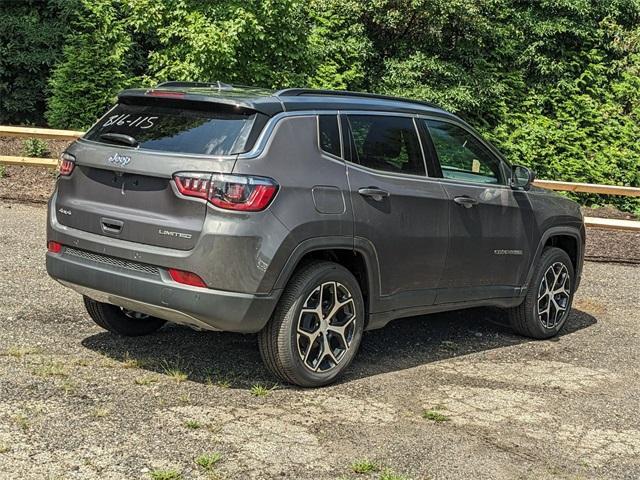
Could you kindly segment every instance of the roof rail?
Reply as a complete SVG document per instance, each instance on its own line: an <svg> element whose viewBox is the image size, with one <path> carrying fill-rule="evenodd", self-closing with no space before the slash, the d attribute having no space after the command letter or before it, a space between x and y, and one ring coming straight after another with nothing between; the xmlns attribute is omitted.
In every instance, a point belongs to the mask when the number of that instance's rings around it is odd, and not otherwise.
<svg viewBox="0 0 640 480"><path fill-rule="evenodd" d="M406 102L423 105L435 108L442 108L437 105L430 102L405 98L362 92L355 92L343 90L326 90L302 88L290 88L277 91L274 95L277 96L303 96L307 95L322 96L338 96L364 98L378 99L385 100Z"/></svg>
<svg viewBox="0 0 640 480"><path fill-rule="evenodd" d="M234 88L234 86L229 84L224 83L219 81L213 82L200 82L178 81L166 81L158 84L157 87L174 87L178 88L183 87L210 88L215 88L219 90L228 90Z"/></svg>

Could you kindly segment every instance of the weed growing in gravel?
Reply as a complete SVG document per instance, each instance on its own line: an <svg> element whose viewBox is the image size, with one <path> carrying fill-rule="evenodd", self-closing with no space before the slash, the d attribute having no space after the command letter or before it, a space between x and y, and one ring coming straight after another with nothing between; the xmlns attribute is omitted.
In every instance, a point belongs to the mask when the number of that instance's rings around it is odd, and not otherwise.
<svg viewBox="0 0 640 480"><path fill-rule="evenodd" d="M218 380L217 384L220 388L224 388L227 389L231 387L231 381L227 379L221 379L219 380Z"/></svg>
<svg viewBox="0 0 640 480"><path fill-rule="evenodd" d="M0 454L6 453L10 451L10 447L8 445L4 444L0 444Z"/></svg>
<svg viewBox="0 0 640 480"><path fill-rule="evenodd" d="M205 381L207 385L211 386L216 385L221 388L229 388L231 385L231 379L229 376L220 374L216 371L208 368L205 371Z"/></svg>
<svg viewBox="0 0 640 480"><path fill-rule="evenodd" d="M190 429L198 429L202 427L201 423L195 420L189 420L185 422L185 426Z"/></svg>
<svg viewBox="0 0 640 480"><path fill-rule="evenodd" d="M150 377L139 377L134 380L135 384L143 386L145 386L149 385L158 381L157 379Z"/></svg>
<svg viewBox="0 0 640 480"><path fill-rule="evenodd" d="M162 365L163 372L177 382L184 382L189 378L189 374L185 371L184 367L180 361L176 361L172 363L163 360Z"/></svg>
<svg viewBox="0 0 640 480"><path fill-rule="evenodd" d="M66 380L60 387L65 394L70 395L76 392L77 388L77 385L73 382L69 380Z"/></svg>
<svg viewBox="0 0 640 480"><path fill-rule="evenodd" d="M20 428L22 430L25 432L29 429L30 425L30 423L29 418L25 415L21 413L20 413L18 414L17 414L12 417L14 421Z"/></svg>
<svg viewBox="0 0 640 480"><path fill-rule="evenodd" d="M277 385L272 386L271 388L267 388L267 387L260 384L254 384L250 389L250 393L255 396L258 397L263 397L269 395L269 393L277 388Z"/></svg>
<svg viewBox="0 0 640 480"><path fill-rule="evenodd" d="M48 377L53 376L64 377L69 376L63 364L55 362L48 362L37 367L33 369L33 374L39 376Z"/></svg>
<svg viewBox="0 0 640 480"><path fill-rule="evenodd" d="M96 418L103 418L110 414L111 413L111 409L104 407L97 407L92 413L93 417Z"/></svg>
<svg viewBox="0 0 640 480"><path fill-rule="evenodd" d="M134 358L130 356L129 352L125 352L122 361L122 366L127 369L142 368L150 363L149 361L142 359Z"/></svg>
<svg viewBox="0 0 640 480"><path fill-rule="evenodd" d="M366 474L379 471L379 468L377 464L367 459L363 459L355 461L351 464L351 468L355 473L362 474Z"/></svg>
<svg viewBox="0 0 640 480"><path fill-rule="evenodd" d="M183 478L182 474L178 471L171 469L166 470L154 470L150 472L150 476L152 480L182 480Z"/></svg>
<svg viewBox="0 0 640 480"><path fill-rule="evenodd" d="M4 165L0 165L0 178L3 178L5 176L6 172L5 167Z"/></svg>
<svg viewBox="0 0 640 480"><path fill-rule="evenodd" d="M36 354L42 351L38 348L34 347L18 346L11 346L6 350L6 354L15 358L21 358L27 355Z"/></svg>
<svg viewBox="0 0 640 480"><path fill-rule="evenodd" d="M43 158L49 153L49 149L48 145L45 141L35 138L31 139L28 139L23 142L23 152L24 156L29 157L34 157Z"/></svg>
<svg viewBox="0 0 640 480"><path fill-rule="evenodd" d="M389 469L385 469L381 474L379 478L379 480L410 480L409 477L395 473Z"/></svg>
<svg viewBox="0 0 640 480"><path fill-rule="evenodd" d="M447 416L440 412L436 409L431 409L429 410L424 410L422 414L422 417L428 420L430 420L436 422L445 422L450 420L450 417Z"/></svg>
<svg viewBox="0 0 640 480"><path fill-rule="evenodd" d="M222 455L218 453L212 453L210 454L205 454L201 455L195 459L195 463L207 471L211 471L215 466L222 458Z"/></svg>

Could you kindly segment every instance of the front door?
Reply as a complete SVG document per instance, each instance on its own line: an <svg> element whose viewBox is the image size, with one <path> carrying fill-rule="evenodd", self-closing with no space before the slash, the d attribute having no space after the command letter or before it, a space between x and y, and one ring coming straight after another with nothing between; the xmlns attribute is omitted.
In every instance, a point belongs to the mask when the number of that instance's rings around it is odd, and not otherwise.
<svg viewBox="0 0 640 480"><path fill-rule="evenodd" d="M535 246L530 244L533 222L531 206L526 192L513 190L508 185L508 166L473 134L462 126L442 120L424 120L438 158L442 176L442 184L446 192L450 207L449 250L436 303L445 303L493 298L511 297L515 294Z"/></svg>
<svg viewBox="0 0 640 480"><path fill-rule="evenodd" d="M433 304L445 260L448 238L448 203L444 189L439 181L427 177L424 158L414 119L410 117L379 114L343 115L342 121L345 142L350 193L354 214L354 230L356 241L370 242L375 250L379 271L379 292L373 297L378 299L377 310L381 312Z"/></svg>

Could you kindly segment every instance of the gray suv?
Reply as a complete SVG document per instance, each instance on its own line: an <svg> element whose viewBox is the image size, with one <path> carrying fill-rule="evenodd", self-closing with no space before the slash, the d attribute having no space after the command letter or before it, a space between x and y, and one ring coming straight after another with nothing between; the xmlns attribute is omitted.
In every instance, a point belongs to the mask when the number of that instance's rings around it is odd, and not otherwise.
<svg viewBox="0 0 640 480"><path fill-rule="evenodd" d="M365 330L379 328L396 318L478 306L498 306L509 310L514 330L533 339L555 336L566 321L582 270L585 233L582 216L576 203L531 185L532 175L526 168L509 165L500 154L461 119L429 103L359 93L300 89L273 91L220 84L169 82L154 88L122 91L115 106L63 154L56 188L49 202L47 270L54 279L83 295L88 314L100 326L119 335L134 336L153 333L167 321L199 329L257 333L264 364L281 380L303 386L321 386L333 381L353 360Z"/></svg>

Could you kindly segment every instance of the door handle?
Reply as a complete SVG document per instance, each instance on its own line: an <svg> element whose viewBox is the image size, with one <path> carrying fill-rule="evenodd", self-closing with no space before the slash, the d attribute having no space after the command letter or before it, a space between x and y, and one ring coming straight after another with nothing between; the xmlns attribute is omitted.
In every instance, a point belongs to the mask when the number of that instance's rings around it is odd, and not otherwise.
<svg viewBox="0 0 640 480"><path fill-rule="evenodd" d="M478 204L478 200L475 199L465 195L466 196L459 196L454 198L454 202L465 207L466 208L470 208Z"/></svg>
<svg viewBox="0 0 640 480"><path fill-rule="evenodd" d="M365 188L360 188L358 191L359 194L365 197L369 197L376 201L381 201L385 198L390 197L390 192L380 189L376 187L367 187Z"/></svg>

